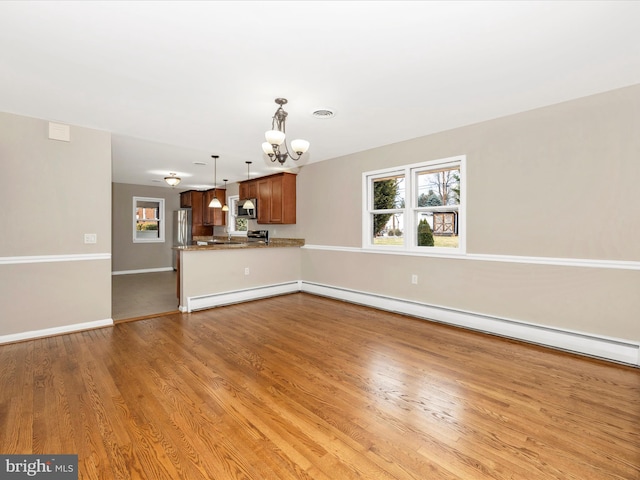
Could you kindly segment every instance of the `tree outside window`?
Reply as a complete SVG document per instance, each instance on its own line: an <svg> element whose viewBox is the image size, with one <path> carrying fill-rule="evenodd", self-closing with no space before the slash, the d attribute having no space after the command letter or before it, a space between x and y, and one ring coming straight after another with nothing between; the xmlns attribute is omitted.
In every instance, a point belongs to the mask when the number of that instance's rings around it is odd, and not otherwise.
<svg viewBox="0 0 640 480"><path fill-rule="evenodd" d="M375 179L373 183L373 238L374 244L385 245L401 245L403 242L403 209L405 204L404 195L404 175L394 175L394 176Z"/></svg>

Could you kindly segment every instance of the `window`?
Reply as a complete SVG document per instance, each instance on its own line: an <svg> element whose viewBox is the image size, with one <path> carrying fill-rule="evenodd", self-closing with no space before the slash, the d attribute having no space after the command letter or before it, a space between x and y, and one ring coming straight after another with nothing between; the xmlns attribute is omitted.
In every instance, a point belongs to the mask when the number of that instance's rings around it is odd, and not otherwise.
<svg viewBox="0 0 640 480"><path fill-rule="evenodd" d="M228 227L231 229L230 233L237 235L246 235L248 228L248 218L239 218L236 216L239 199L238 195L228 197L229 207L229 218Z"/></svg>
<svg viewBox="0 0 640 480"><path fill-rule="evenodd" d="M164 207L164 199L159 198L137 197L133 197L133 243L151 243L156 242L160 243L165 241Z"/></svg>
<svg viewBox="0 0 640 480"><path fill-rule="evenodd" d="M417 252L455 253L465 253L464 193L465 185L465 156L451 158L363 173L363 248L371 248L379 250L407 250Z"/></svg>

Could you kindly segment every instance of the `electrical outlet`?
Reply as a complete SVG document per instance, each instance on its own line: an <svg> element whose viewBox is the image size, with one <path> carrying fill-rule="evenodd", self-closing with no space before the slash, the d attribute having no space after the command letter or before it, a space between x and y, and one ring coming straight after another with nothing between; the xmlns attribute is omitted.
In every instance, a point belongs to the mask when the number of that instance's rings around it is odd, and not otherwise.
<svg viewBox="0 0 640 480"><path fill-rule="evenodd" d="M84 243L87 244L96 244L97 242L97 234L93 233L88 233L84 234Z"/></svg>
<svg viewBox="0 0 640 480"><path fill-rule="evenodd" d="M245 275L249 275L250 274L250 270L249 267L245 267L244 272Z"/></svg>
<svg viewBox="0 0 640 480"><path fill-rule="evenodd" d="M414 274L411 277L411 283L414 284L418 284L418 275Z"/></svg>

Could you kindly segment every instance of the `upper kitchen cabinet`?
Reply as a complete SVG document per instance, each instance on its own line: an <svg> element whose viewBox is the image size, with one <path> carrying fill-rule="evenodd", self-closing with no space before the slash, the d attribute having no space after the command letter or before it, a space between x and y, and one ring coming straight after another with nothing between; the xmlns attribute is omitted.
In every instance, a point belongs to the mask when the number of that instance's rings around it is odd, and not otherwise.
<svg viewBox="0 0 640 480"><path fill-rule="evenodd" d="M296 175L288 172L283 172L239 183L239 193L240 199L257 198L257 224L296 224Z"/></svg>
<svg viewBox="0 0 640 480"><path fill-rule="evenodd" d="M239 199L243 200L251 198L257 198L258 195L257 190L257 180L250 180L239 183Z"/></svg>
<svg viewBox="0 0 640 480"><path fill-rule="evenodd" d="M213 227L210 225L205 225L204 220L204 210L203 206L204 202L205 192L193 190L180 193L180 204L181 208L192 208L192 236L208 236L213 234Z"/></svg>
<svg viewBox="0 0 640 480"><path fill-rule="evenodd" d="M203 224L203 197L205 192L193 190L188 191L180 193L180 204L181 208L192 208L192 218L193 224Z"/></svg>
<svg viewBox="0 0 640 480"><path fill-rule="evenodd" d="M284 172L281 173L257 179L257 184L258 216L257 223L262 224L296 224L296 175L290 173Z"/></svg>
<svg viewBox="0 0 640 480"><path fill-rule="evenodd" d="M211 189L204 192L203 199L203 224L206 225L221 226L226 225L226 214L219 208L213 208L209 207L209 204L215 196L223 206L226 202L226 189Z"/></svg>

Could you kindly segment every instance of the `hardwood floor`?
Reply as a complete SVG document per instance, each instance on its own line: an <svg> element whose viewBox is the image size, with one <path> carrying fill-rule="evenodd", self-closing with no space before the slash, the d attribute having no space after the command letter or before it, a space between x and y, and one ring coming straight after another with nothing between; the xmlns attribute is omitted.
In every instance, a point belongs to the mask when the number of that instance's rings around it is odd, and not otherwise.
<svg viewBox="0 0 640 480"><path fill-rule="evenodd" d="M191 314L179 314L118 324L114 327L0 346L0 453L78 453L80 479L318 479L560 479L565 480L640 479L640 369L602 362L301 293L224 307Z"/></svg>

